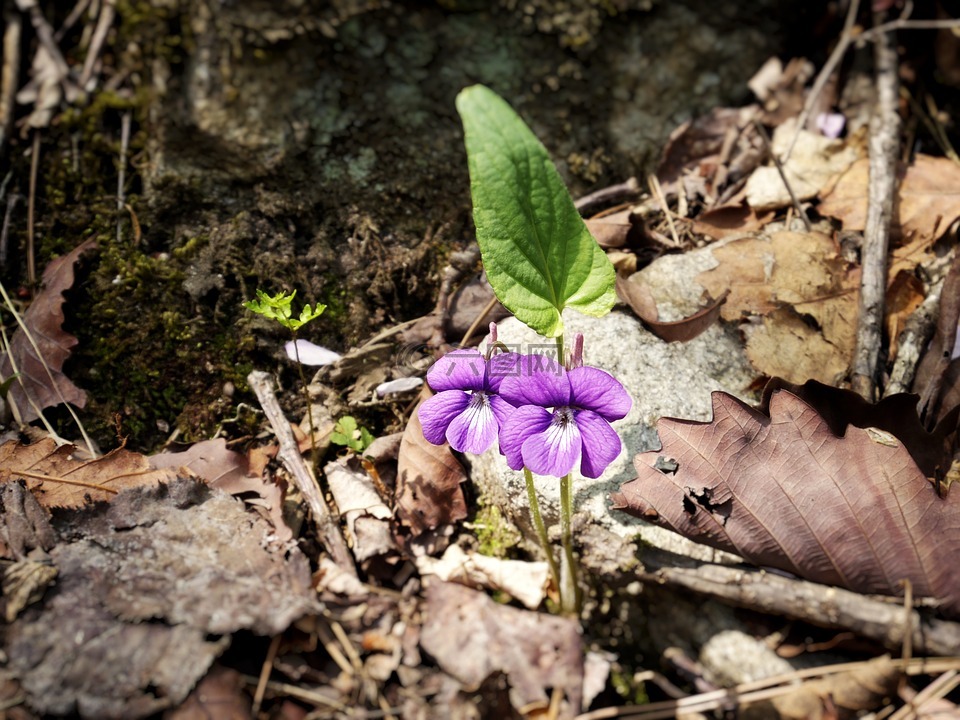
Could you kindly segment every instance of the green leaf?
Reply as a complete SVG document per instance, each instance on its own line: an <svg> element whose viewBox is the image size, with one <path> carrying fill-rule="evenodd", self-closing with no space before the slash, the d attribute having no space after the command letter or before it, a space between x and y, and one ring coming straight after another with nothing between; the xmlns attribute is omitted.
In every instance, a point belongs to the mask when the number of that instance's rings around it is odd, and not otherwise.
<svg viewBox="0 0 960 720"><path fill-rule="evenodd" d="M461 91L456 102L465 130L475 225L486 272L497 297L517 318L545 337L557 337L563 334L562 310L568 306L588 315L601 316L609 312L615 302L615 270L605 254L589 233L544 146L502 97L480 84Z"/></svg>
<svg viewBox="0 0 960 720"><path fill-rule="evenodd" d="M374 439L371 433L364 427L358 426L356 420L351 416L343 416L336 424L333 431L330 436L331 443L348 447L355 452L359 454L367 449Z"/></svg>
<svg viewBox="0 0 960 720"><path fill-rule="evenodd" d="M292 318L292 301L296 294L296 290L288 294L281 291L272 296L259 289L256 292L257 296L255 300L243 302L244 307L263 316L276 321L294 333L306 323L320 316L327 306L317 303L313 309L307 303L303 308L298 319Z"/></svg>

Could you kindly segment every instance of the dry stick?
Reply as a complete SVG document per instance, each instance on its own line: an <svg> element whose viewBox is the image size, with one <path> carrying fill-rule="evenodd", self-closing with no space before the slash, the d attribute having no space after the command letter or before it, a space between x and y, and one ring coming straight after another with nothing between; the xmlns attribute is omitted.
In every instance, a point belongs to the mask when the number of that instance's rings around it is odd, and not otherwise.
<svg viewBox="0 0 960 720"><path fill-rule="evenodd" d="M877 36L874 47L875 75L877 91L877 109L870 123L868 205L862 259L861 288L856 346L852 365L851 384L853 390L869 401L874 401L878 361L882 335L890 229L896 185L896 167L899 150L900 119L898 112L898 66L895 39L891 34L885 33ZM879 25L879 13L875 13L875 24Z"/></svg>
<svg viewBox="0 0 960 720"><path fill-rule="evenodd" d="M812 232L813 228L811 223L799 199L792 188L785 171L782 161L773 150L772 143L766 131L760 122L754 119L753 124L766 148L791 199L794 208L801 219L807 232Z"/></svg>
<svg viewBox="0 0 960 720"><path fill-rule="evenodd" d="M38 171L40 144L40 130L35 128L33 137L29 183L27 230L27 276L31 294L36 286L35 239L34 228L36 188Z"/></svg>
<svg viewBox="0 0 960 720"><path fill-rule="evenodd" d="M910 392L921 357L935 331L943 282L942 277L939 282L933 285L921 305L910 315L898 339L897 356L888 382L884 390L884 397L898 393Z"/></svg>
<svg viewBox="0 0 960 720"><path fill-rule="evenodd" d="M496 305L498 301L497 295L493 295L466 332L460 342L460 346L466 346L466 345L476 331Z"/></svg>
<svg viewBox="0 0 960 720"><path fill-rule="evenodd" d="M22 28L21 15L14 11L10 3L4 3L3 18L5 25L3 36L3 57L0 69L0 158L4 154L7 138L11 130L15 107L15 98L20 68L20 51Z"/></svg>
<svg viewBox="0 0 960 720"><path fill-rule="evenodd" d="M268 373L260 371L252 371L247 378L249 385L255 392L280 444L279 457L310 507L317 527L318 536L333 560L339 568L353 577L357 577L355 565L339 528L338 518L332 515L321 494L317 483L301 456L289 422L284 415L275 396L272 378Z"/></svg>
<svg viewBox="0 0 960 720"><path fill-rule="evenodd" d="M116 14L116 0L105 0L103 4L88 52L84 63L79 82L81 88L85 90L86 86L93 74L95 63L99 56L108 33Z"/></svg>
<svg viewBox="0 0 960 720"><path fill-rule="evenodd" d="M648 176L648 183L652 194L660 206L666 219L673 242L676 247L682 246L668 206L658 179L653 173Z"/></svg>
<svg viewBox="0 0 960 720"><path fill-rule="evenodd" d="M129 145L131 121L131 112L127 111L122 115L121 122L121 142L118 175L117 206L117 218L116 237L118 245L121 241L121 214L125 205L125 172Z"/></svg>
<svg viewBox="0 0 960 720"><path fill-rule="evenodd" d="M645 549L639 556L645 570L637 575L641 581L667 585L718 599L751 610L777 616L787 616L822 627L853 631L894 651L902 647L903 609L901 605L846 590L757 570L725 566L693 560L655 549ZM947 655L960 654L960 623L936 619L913 609L911 620L913 652L917 653Z"/></svg>
<svg viewBox="0 0 960 720"><path fill-rule="evenodd" d="M818 75L808 95L801 113L798 119L796 131L782 159L784 163L788 161L801 132L806 125L810 114L825 86L845 54L853 38L853 30L859 10L860 0L852 0L845 21L843 30L839 41Z"/></svg>
<svg viewBox="0 0 960 720"><path fill-rule="evenodd" d="M594 207L598 205L617 202L621 202L626 199L635 198L639 193L639 186L635 177L631 177L625 182L601 189L582 197L575 201L575 206L582 214L586 214Z"/></svg>
<svg viewBox="0 0 960 720"><path fill-rule="evenodd" d="M278 651L282 635L278 634L273 637L262 666L261 671L256 687L252 703L251 714L252 717L257 717L259 713L269 679Z"/></svg>

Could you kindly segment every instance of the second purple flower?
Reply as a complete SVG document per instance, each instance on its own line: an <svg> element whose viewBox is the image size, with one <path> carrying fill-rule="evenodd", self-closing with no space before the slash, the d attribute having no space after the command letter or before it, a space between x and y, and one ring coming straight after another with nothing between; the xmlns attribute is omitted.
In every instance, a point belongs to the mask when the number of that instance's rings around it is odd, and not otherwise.
<svg viewBox="0 0 960 720"><path fill-rule="evenodd" d="M514 406L500 428L500 447L512 469L519 470L525 466L534 474L561 477L567 475L579 462L581 474L597 479L621 451L621 441L610 423L626 416L633 403L620 382L604 371L591 367L578 367L568 371L551 359L541 355L522 356L519 371L503 379L498 392L503 401Z"/></svg>

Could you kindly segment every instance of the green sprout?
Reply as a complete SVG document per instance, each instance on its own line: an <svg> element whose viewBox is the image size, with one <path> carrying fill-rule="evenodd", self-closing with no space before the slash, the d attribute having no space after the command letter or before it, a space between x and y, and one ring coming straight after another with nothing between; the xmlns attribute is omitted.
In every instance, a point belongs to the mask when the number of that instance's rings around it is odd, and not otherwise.
<svg viewBox="0 0 960 720"><path fill-rule="evenodd" d="M255 313L276 321L291 332L296 362L307 405L307 413L314 467L318 460L315 437L316 437L308 386L299 355L299 346L297 342L297 334L299 329L321 315L327 307L319 303L312 307L306 303L297 318L293 318L292 302L296 294L296 290L288 294L281 291L273 296L257 288L255 300L243 302L244 307Z"/></svg>
<svg viewBox="0 0 960 720"><path fill-rule="evenodd" d="M292 301L296 294L296 290L288 294L280 292L272 296L258 289L256 299L244 302L243 306L255 313L274 320L295 334L304 325L320 316L327 307L318 303L312 309L309 304L305 304L298 318L294 319L292 315Z"/></svg>
<svg viewBox="0 0 960 720"><path fill-rule="evenodd" d="M330 443L347 447L357 454L362 454L374 441L373 435L364 427L358 425L354 417L348 415L340 418L335 427L330 437Z"/></svg>

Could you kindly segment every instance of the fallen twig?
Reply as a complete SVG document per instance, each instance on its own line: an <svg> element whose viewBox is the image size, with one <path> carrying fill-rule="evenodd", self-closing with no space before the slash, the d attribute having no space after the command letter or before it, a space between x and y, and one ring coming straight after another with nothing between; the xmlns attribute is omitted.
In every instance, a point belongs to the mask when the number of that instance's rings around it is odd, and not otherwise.
<svg viewBox="0 0 960 720"><path fill-rule="evenodd" d="M838 588L757 570L700 562L655 549L645 549L641 555L644 571L638 574L641 580L679 587L770 615L791 617L821 627L849 630L878 643L891 650L900 650L903 642L904 608L900 605ZM912 646L914 653L933 655L960 655L960 623L936 619L911 609Z"/></svg>
<svg viewBox="0 0 960 720"><path fill-rule="evenodd" d="M339 527L338 518L331 513L320 492L318 484L301 456L289 422L284 415L275 396L272 378L267 372L253 371L247 377L248 383L257 396L280 444L279 456L284 466L291 475L310 508L317 528L318 537L337 566L356 578L356 568Z"/></svg>
<svg viewBox="0 0 960 720"><path fill-rule="evenodd" d="M931 287L923 303L910 315L898 339L898 347L897 356L888 382L884 390L884 397L898 393L910 392L913 381L922 355L934 333L937 319L940 297L943 286L943 278Z"/></svg>
<svg viewBox="0 0 960 720"><path fill-rule="evenodd" d="M900 118L898 112L898 60L894 37L887 32L877 36L874 47L875 77L877 92L877 109L870 123L868 204L862 258L861 288L856 346L852 365L851 388L870 402L874 399L884 314L884 305L887 275L887 257L894 198L896 190L896 167L899 151ZM880 25L879 14L875 14L875 25Z"/></svg>
<svg viewBox="0 0 960 720"><path fill-rule="evenodd" d="M639 186L636 178L630 177L627 181L598 190L582 197L575 201L576 208L583 214L589 214L595 206L611 203L615 203L636 198L639 193Z"/></svg>
<svg viewBox="0 0 960 720"><path fill-rule="evenodd" d="M0 69L0 158L4 154L14 115L16 90L20 71L20 51L22 28L21 15L14 10L10 3L4 3L3 10L3 19L5 26L3 37L3 57Z"/></svg>

